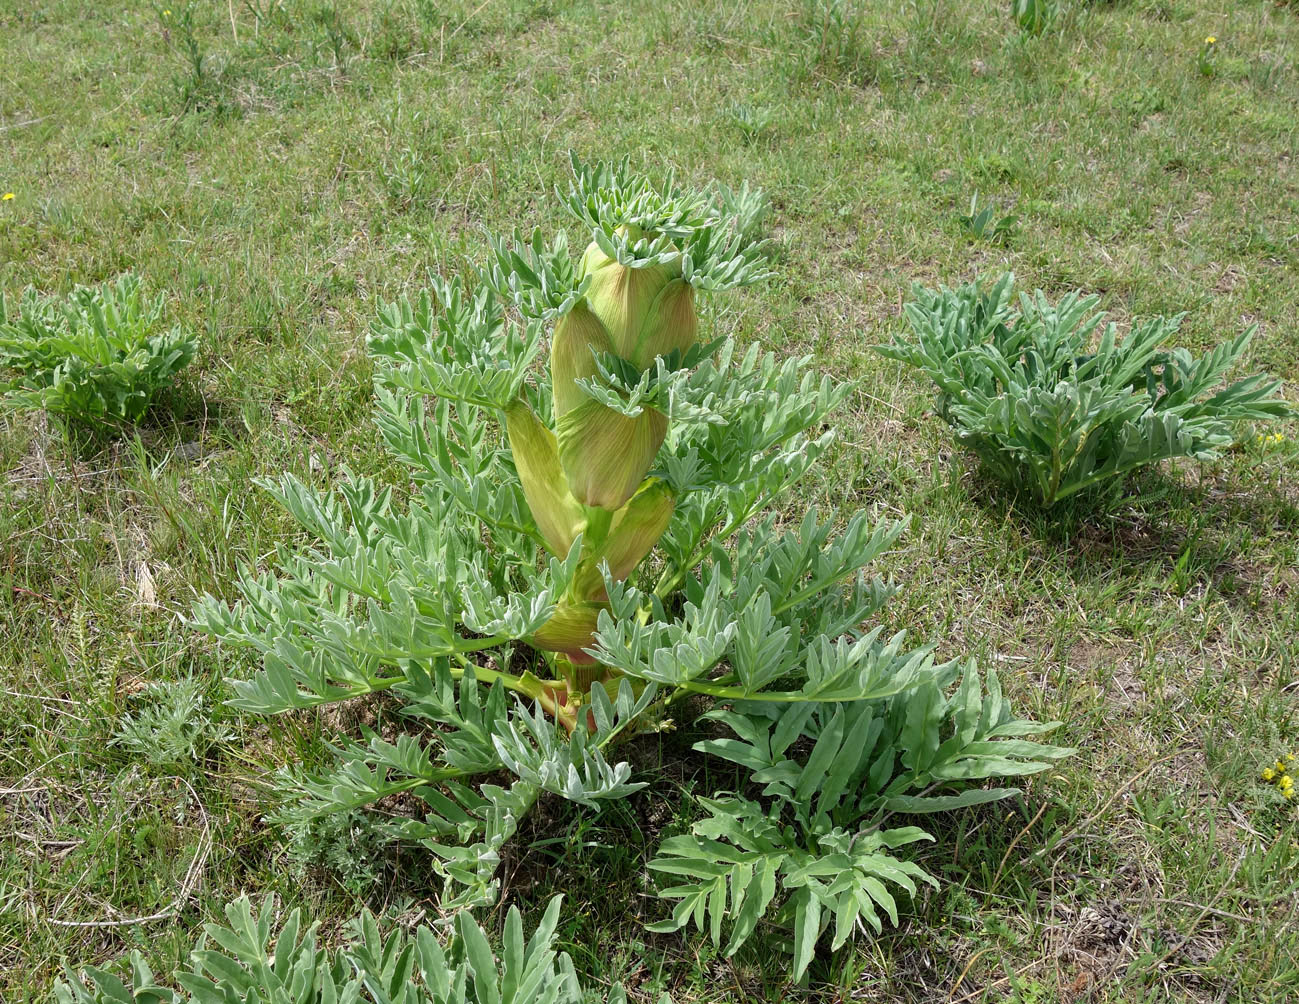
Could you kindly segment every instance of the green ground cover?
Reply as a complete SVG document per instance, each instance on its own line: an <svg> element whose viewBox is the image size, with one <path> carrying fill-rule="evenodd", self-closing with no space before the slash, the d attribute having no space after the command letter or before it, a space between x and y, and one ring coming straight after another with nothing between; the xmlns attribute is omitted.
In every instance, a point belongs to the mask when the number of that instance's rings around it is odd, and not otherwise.
<svg viewBox="0 0 1299 1004"><path fill-rule="evenodd" d="M1082 751L1032 782L1023 800L953 814L919 858L944 886L911 904L900 927L814 963L807 986L788 987L779 957L756 939L728 961L701 939L647 934L666 906L650 894L645 864L662 834L681 832L698 811L690 798L735 782L692 752L688 729L640 741L669 766L650 789L597 817L564 802L543 803L504 865L505 897L535 921L554 892L567 894L558 939L593 988L621 979L638 1001L669 990L676 1000L1289 1000L1299 983L1299 822L1259 769L1299 743L1299 456L1294 439L1246 442L1223 462L1144 473L1135 483L1150 494L1100 518L1064 502L1049 514L1000 490L952 446L921 377L868 351L900 328L906 290L1013 268L1025 288L1094 290L1117 321L1189 310L1177 340L1197 353L1258 323L1246 367L1299 381L1299 182L1293 157L1299 125L1299 11L1270 3L1132 2L1067 5L1040 38L1022 40L1005 4L943 2L665 5L259 1L174 8L53 3L40 8L0 1L0 195L0 288L12 299L29 283L53 293L135 271L201 339L198 360L138 436L74 449L41 417L0 416L0 1000L44 1000L61 961L106 963L134 946L168 969L233 895L273 893L323 919L327 938L363 905L408 921L437 912L436 883L424 851L383 845L365 816L336 817L290 833L268 821L275 767L324 762L326 741L383 718L384 703L267 720L232 714L222 680L251 667L179 623L198 593L228 596L238 562L267 566L277 545L296 543L287 519L249 479L288 471L323 486L342 467L392 477L370 418L371 375L363 339L379 303L480 258L483 228L568 227L548 191L567 180L569 148L590 159L629 152L639 170L766 188L780 251L772 284L722 296L706 317L719 331L790 354L813 352L821 368L860 387L838 415L843 439L798 504L916 519L884 567L904 588L880 615L885 625L996 667L1023 715L1067 723L1051 740ZM965 221L974 193L997 217L984 228Z"/></svg>

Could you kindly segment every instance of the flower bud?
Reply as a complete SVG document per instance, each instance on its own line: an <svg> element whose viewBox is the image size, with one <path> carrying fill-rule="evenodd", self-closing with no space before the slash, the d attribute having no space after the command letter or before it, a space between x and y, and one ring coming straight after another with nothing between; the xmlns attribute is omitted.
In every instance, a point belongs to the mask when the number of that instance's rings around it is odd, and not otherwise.
<svg viewBox="0 0 1299 1004"><path fill-rule="evenodd" d="M660 293L674 277L672 268L662 265L639 267L625 266L601 254L603 261L591 272L592 278L586 297L591 309L608 331L617 355L634 362L643 324ZM584 265L597 261L589 251L583 260Z"/></svg>
<svg viewBox="0 0 1299 1004"><path fill-rule="evenodd" d="M575 383L576 379L592 377L597 371L593 352L613 353L613 343L604 325L585 303L579 302L557 322L552 340L551 359L552 390L556 417L562 416L590 399Z"/></svg>
<svg viewBox="0 0 1299 1004"><path fill-rule="evenodd" d="M577 534L584 524L585 515L570 490L559 460L556 438L540 421L526 402L517 399L506 411L506 426L514 461L527 502L538 528L552 553L561 558L566 557Z"/></svg>
<svg viewBox="0 0 1299 1004"><path fill-rule="evenodd" d="M698 324L694 304L694 289L682 279L673 279L664 286L643 319L633 352L628 358L639 368L643 370L650 366L656 357L667 355L675 350L685 353L696 341Z"/></svg>
<svg viewBox="0 0 1299 1004"><path fill-rule="evenodd" d="M667 418L660 413L648 408L632 419L588 397L581 405L558 417L557 424L558 456L573 495L582 504L612 510L620 509L634 493L652 464L666 434Z"/></svg>
<svg viewBox="0 0 1299 1004"><path fill-rule="evenodd" d="M605 543L599 550L584 558L579 568L576 587L578 594L589 599L606 600L607 596L600 568L601 562L607 562L612 579L617 582L626 579L657 542L666 529L674 508L675 496L671 488L660 479L647 479L633 496L614 516Z"/></svg>

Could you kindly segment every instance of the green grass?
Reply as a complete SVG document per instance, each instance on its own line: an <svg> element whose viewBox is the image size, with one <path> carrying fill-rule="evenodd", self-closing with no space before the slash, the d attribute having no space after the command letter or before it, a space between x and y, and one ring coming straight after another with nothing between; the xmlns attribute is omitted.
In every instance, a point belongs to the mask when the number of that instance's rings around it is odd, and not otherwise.
<svg viewBox="0 0 1299 1004"><path fill-rule="evenodd" d="M1179 340L1198 351L1258 322L1249 365L1299 382L1299 185L1292 147L1299 128L1299 11L1255 0L1223 7L1196 0L1072 3L1043 38L1022 41L1004 3L653 5L263 0L166 8L65 2L0 6L0 193L0 287L11 297L29 282L53 293L136 270L202 338L199 359L141 435L90 453L66 444L38 418L0 419L0 999L43 1000L61 960L101 963L140 946L158 969L182 957L199 926L239 891L272 891L323 916L328 936L363 903L409 918L438 907L427 857L412 848L383 848L357 819L290 835L270 823L269 773L280 764L321 761L324 741L384 713L382 705L262 722L223 710L223 678L248 668L180 624L197 592L226 594L238 562L267 565L289 524L248 481L286 470L322 483L341 467L387 474L371 423L364 333L378 301L417 286L428 269L457 273L483 249L482 227L564 226L546 192L564 179L570 146L589 159L629 152L638 167L767 188L782 249L774 283L727 299L714 322L740 338L803 353L862 388L842 414L843 446L812 487L819 504L916 518L888 569L903 587L884 619L998 668L1024 713L1066 722L1057 739L1082 753L1033 783L1022 804L967 811L947 820L924 862L945 884L913 905L901 927L815 964L807 988L786 987L778 955L755 944L728 961L699 939L647 935L642 924L665 913L644 884L652 835L688 824L693 793L734 780L689 752L689 733L639 742L636 762L669 765L647 792L599 817L545 802L506 861L506 898L536 915L554 891L569 895L560 939L593 985L622 978L642 1001L666 989L678 1000L1283 1001L1299 993L1299 823L1257 776L1265 761L1299 744L1299 459L1293 445L1246 445L1224 463L1145 474L1136 484L1159 495L1099 519L1065 505L1047 517L999 491L951 447L919 379L866 350L894 331L909 281L948 282L1011 266L1028 288L1096 290L1117 318L1190 310ZM140 743L112 741L160 699L147 685L193 677L204 703L173 760L152 763ZM973 193L1020 222L996 242L974 240L960 223ZM1217 36L1211 76L1197 62L1207 35ZM101 926L170 911L174 919Z"/></svg>

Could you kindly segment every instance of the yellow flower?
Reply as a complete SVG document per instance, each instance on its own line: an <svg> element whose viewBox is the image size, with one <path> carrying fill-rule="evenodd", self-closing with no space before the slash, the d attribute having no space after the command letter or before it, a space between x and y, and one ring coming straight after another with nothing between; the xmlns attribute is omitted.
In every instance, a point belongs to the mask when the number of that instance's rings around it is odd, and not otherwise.
<svg viewBox="0 0 1299 1004"><path fill-rule="evenodd" d="M1216 42L1216 36L1209 36L1205 38L1205 45L1214 45Z"/></svg>
<svg viewBox="0 0 1299 1004"><path fill-rule="evenodd" d="M1272 768L1264 768L1260 775L1264 781L1272 781L1276 775Z"/></svg>
<svg viewBox="0 0 1299 1004"><path fill-rule="evenodd" d="M1294 785L1293 778L1287 775L1281 778L1278 783L1282 790L1287 790L1292 789Z"/></svg>
<svg viewBox="0 0 1299 1004"><path fill-rule="evenodd" d="M1285 756L1285 760L1288 762L1295 762L1296 758L1295 754L1291 753L1287 753Z"/></svg>
<svg viewBox="0 0 1299 1004"><path fill-rule="evenodd" d="M1287 799L1293 799L1294 795L1293 789L1287 789L1283 792L1283 796Z"/></svg>
<svg viewBox="0 0 1299 1004"><path fill-rule="evenodd" d="M0 196L0 201L9 201L15 199L15 194L12 192L7 192Z"/></svg>

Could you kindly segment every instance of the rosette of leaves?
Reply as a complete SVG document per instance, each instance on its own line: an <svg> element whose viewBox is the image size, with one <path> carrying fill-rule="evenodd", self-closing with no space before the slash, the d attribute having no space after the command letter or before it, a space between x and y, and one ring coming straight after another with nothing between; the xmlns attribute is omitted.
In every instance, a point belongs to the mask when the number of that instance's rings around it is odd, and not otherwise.
<svg viewBox="0 0 1299 1004"><path fill-rule="evenodd" d="M937 413L953 428L958 442L972 450L995 476L1049 506L1080 492L1115 481L1138 468L1181 457L1212 460L1234 441L1234 424L1294 418L1296 412L1279 394L1280 382L1260 373L1224 385L1225 376L1245 354L1255 329L1251 328L1196 359L1184 348L1163 348L1185 315L1141 321L1120 341L1115 324L1094 310L1100 298L1073 292L1052 305L1042 291L1013 298L1013 275L1007 273L990 286L977 283L934 291L917 286L905 310L911 334L897 336L893 344L874 347L879 353L921 369L938 387Z"/></svg>
<svg viewBox="0 0 1299 1004"><path fill-rule="evenodd" d="M137 275L127 274L97 287L78 287L66 298L48 297L29 287L15 305L0 299L0 371L8 370L13 378L0 385L0 399L7 407L44 411L89 426L139 421L172 377L191 362L198 348L195 335L179 326L164 326L165 296L146 298Z"/></svg>
<svg viewBox="0 0 1299 1004"><path fill-rule="evenodd" d="M446 876L445 909L493 903L501 848L543 792L597 810L644 787L657 764L620 761L612 754L627 737L711 709L740 739L699 748L749 766L769 789L766 801L716 801L695 845L665 843L657 869L687 877L664 892L689 904L669 926L696 920L742 945L762 915L797 927L798 973L832 920L839 943L858 920L894 914L889 886L908 890L920 871L891 853L917 833L880 826L888 813L950 807L1009 793L959 790L978 779L1034 772L1065 751L1021 740L1041 728L1011 718L998 698L980 707L978 674L957 668L869 623L892 589L866 568L900 536L903 525L807 513L795 526L781 524L777 509L836 439L828 418L848 389L810 371L809 362L699 338L695 297L758 281L768 272L758 229L766 203L749 189L685 191L633 175L625 165L576 163L566 206L591 239L576 262L563 237L495 240L476 290L455 279L382 309L369 343L376 365L377 425L409 491L350 474L329 490L287 476L266 486L314 542L304 550L282 548L274 573L244 569L233 609L210 597L197 604L193 622L225 643L253 650L262 669L234 683L237 707L269 714L387 693L399 704L406 730L339 742L332 770L286 774L290 817L355 809L403 792L422 800L420 817L388 819L393 836L425 844ZM823 910L820 885L846 859L860 882ZM717 845L733 848L728 895L690 870L715 867ZM752 864L765 892L741 895L750 858L775 839L786 855ZM810 791L814 815L797 806ZM548 367L534 365L548 342Z"/></svg>
<svg viewBox="0 0 1299 1004"><path fill-rule="evenodd" d="M269 1004L555 1004L580 1004L593 998L584 996L569 957L552 949L560 908L560 898L553 899L534 935L526 939L518 909L509 910L499 959L492 953L485 933L466 912L459 915L446 945L427 925L385 935L369 911L348 925L345 944L336 948L320 944L317 923L307 924L299 911L294 909L277 928L273 898L267 897L256 911L245 896L225 908L228 927L209 923L185 966L161 984L138 951L131 954L127 979L93 967L80 976L70 971L53 989L56 1004L229 1004L254 1001ZM613 987L607 1004L626 1004L622 987Z"/></svg>

